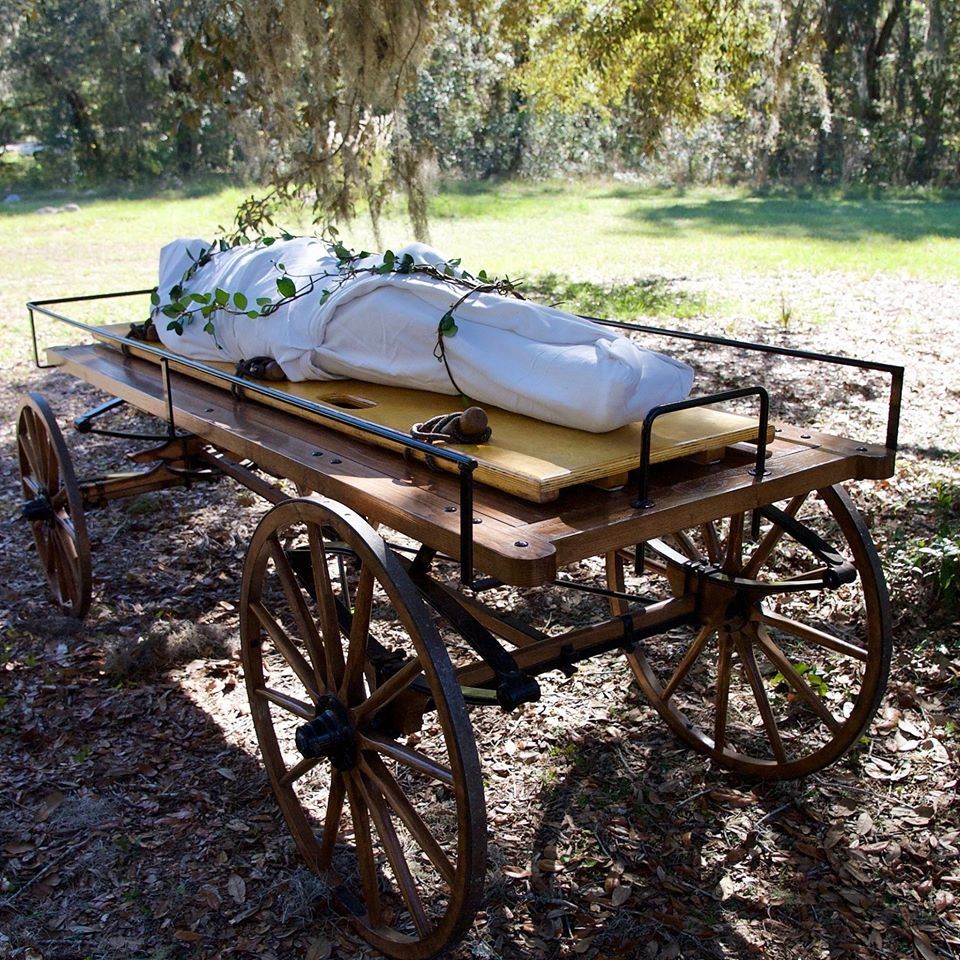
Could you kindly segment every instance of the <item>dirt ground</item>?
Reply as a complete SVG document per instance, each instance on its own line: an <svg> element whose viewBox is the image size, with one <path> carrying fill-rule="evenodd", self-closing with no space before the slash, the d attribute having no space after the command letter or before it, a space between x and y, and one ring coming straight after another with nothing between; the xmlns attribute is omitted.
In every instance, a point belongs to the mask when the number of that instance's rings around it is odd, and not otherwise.
<svg viewBox="0 0 960 960"><path fill-rule="evenodd" d="M888 693L864 743L850 756L803 781L775 784L741 781L685 748L646 705L618 653L590 662L572 677L547 676L542 701L511 713L473 712L486 789L490 845L484 908L454 958L866 958L953 958L960 954L960 810L956 797L960 732L960 612L934 592L920 546L945 527L956 531L960 504L960 284L883 277L856 281L840 276L790 277L678 281L678 290L703 291L744 304L739 316L688 321L686 328L906 365L899 468L893 480L859 484L854 493L877 542L891 586L895 647ZM104 398L60 373L34 370L25 345L0 385L0 958L341 958L375 956L327 906L317 881L300 863L263 773L239 669L237 612L242 558L264 505L227 481L127 500L88 514L94 564L94 603L83 624L60 615L51 607L26 524L15 519L20 501L14 424L17 406L27 390L43 391L63 425ZM882 439L887 397L883 379L816 370L808 364L759 359L751 368L738 356L699 347L682 352L701 370L700 389L763 381L774 396L774 416L868 440ZM533 606L568 626L605 616L600 601L542 591L506 597L504 603ZM127 467L125 443L68 432L68 444L81 477ZM584 564L569 576L593 576L596 569Z"/></svg>

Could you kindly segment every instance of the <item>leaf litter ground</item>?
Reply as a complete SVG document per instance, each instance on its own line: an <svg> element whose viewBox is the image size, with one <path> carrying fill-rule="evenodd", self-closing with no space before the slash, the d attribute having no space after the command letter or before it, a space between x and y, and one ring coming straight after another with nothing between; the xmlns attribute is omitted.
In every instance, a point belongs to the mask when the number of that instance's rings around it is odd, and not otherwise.
<svg viewBox="0 0 960 960"><path fill-rule="evenodd" d="M800 783L754 784L721 772L677 742L645 703L616 654L588 664L571 678L545 677L543 700L508 715L474 712L486 787L490 844L484 909L454 957L583 958L954 958L960 951L960 817L956 800L960 666L956 608L934 596L918 565L917 544L957 520L959 285L882 279L857 284L820 275L796 278L790 312L767 327L746 318L724 320L724 334L904 363L909 368L902 435L905 449L893 481L861 484L855 493L885 560L892 593L896 644L890 688L865 744L848 758ZM6 370L2 386L0 729L0 958L373 957L325 907L322 885L301 866L266 783L248 714L237 656L237 606L242 557L263 505L226 481L124 501L89 516L95 575L94 607L82 626L52 612L25 527L5 521L18 507L14 414L21 395L33 388L49 397L63 424L103 398L84 384L19 363ZM734 355L688 347L679 351L701 370L700 390L763 381L775 396L775 417L876 438L886 402L883 384L763 358L750 370ZM578 594L504 590L498 600L566 628L605 616L601 604ZM80 475L125 468L125 448L115 441L67 434ZM745 279L733 295L762 304L771 292ZM689 329L717 332L717 321L707 315L684 322ZM835 315L827 322L797 322L825 305ZM598 566L585 562L567 576L595 578Z"/></svg>

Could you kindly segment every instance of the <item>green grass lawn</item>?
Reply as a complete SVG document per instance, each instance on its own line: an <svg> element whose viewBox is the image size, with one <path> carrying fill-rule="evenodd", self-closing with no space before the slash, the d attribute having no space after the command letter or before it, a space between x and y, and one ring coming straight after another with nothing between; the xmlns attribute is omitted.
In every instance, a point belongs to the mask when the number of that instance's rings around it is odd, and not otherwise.
<svg viewBox="0 0 960 960"><path fill-rule="evenodd" d="M662 190L605 182L530 184L454 184L440 191L432 200L432 240L443 252L462 257L465 266L525 278L549 299L563 299L580 310L625 314L685 315L703 305L668 295L663 279L721 277L727 274L767 276L795 272L844 271L861 278L880 271L933 279L960 276L960 200L926 195L854 199L824 196L759 196L732 189ZM22 323L24 300L149 286L154 282L161 245L178 236L212 236L220 225L229 225L238 202L250 191L203 185L181 191L117 198L35 197L0 206L0 246L6 253L0 271L0 309L7 325ZM409 228L396 207L383 223L385 245L397 247L410 240ZM342 229L347 245L373 247L369 224L360 218ZM61 205L76 198L81 211L43 215L36 212L43 205ZM291 230L310 228L290 222Z"/></svg>

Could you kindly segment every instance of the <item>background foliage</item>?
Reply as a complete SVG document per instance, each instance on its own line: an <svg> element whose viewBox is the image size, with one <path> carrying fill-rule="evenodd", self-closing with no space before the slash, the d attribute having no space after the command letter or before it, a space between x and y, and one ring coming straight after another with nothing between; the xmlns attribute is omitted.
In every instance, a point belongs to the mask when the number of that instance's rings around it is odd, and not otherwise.
<svg viewBox="0 0 960 960"><path fill-rule="evenodd" d="M48 185L181 177L219 170L273 185L272 199L293 196L310 201L319 219L343 219L363 203L376 224L385 199L395 188L405 192L415 233L427 235L426 198L433 173L478 178L621 172L654 175L675 182L858 184L954 184L960 179L959 0L626 0L597 6L582 0L518 5L487 0L364 0L354 3L307 0L123 0L0 0L0 144L27 141L44 146L30 161L8 155L0 170L10 184L26 178ZM269 206L247 214L269 215Z"/></svg>

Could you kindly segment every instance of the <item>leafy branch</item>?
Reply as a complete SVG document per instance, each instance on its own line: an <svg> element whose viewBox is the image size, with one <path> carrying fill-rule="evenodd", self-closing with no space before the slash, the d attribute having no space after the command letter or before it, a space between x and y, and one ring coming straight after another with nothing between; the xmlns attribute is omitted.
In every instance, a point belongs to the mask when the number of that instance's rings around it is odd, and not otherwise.
<svg viewBox="0 0 960 960"><path fill-rule="evenodd" d="M336 269L301 275L290 273L282 261L272 262L280 275L276 279L277 297L257 297L254 307L242 291L229 291L220 287L204 290L190 289L190 283L207 264L237 246L252 244L268 248L280 240L293 240L294 236L282 230L279 236L262 236L252 239L243 231L238 231L231 240L221 239L209 248L201 250L178 282L167 292L167 301L162 303L158 292L153 293L152 302L159 313L168 318L167 328L182 336L185 326L199 317L205 322L202 330L216 337L214 318L219 313L256 319L266 318L284 306L313 294L319 289L319 305L323 305L345 284L364 275L419 275L429 277L462 292L439 320L437 346L435 356L446 364L442 338L455 335L458 329L454 313L470 297L478 293L492 293L524 299L518 288L519 281L488 275L484 269L475 275L461 269L459 257L435 264L417 263L410 253L399 256L391 250L386 250L380 261L360 266L373 256L367 251L356 252L348 248L338 239L336 230L331 227L323 238L336 261Z"/></svg>

